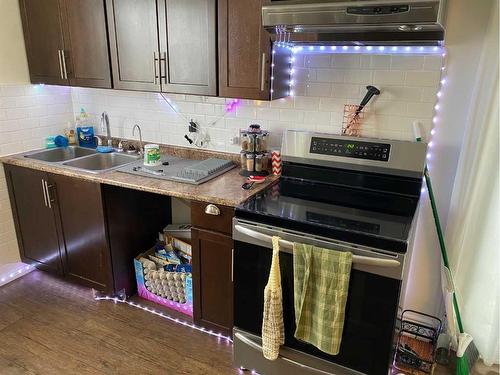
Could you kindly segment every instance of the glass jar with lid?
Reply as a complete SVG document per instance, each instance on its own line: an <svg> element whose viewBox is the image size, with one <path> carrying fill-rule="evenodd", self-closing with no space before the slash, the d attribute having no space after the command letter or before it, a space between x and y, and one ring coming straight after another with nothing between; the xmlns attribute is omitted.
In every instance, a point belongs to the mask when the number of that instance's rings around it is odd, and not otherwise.
<svg viewBox="0 0 500 375"><path fill-rule="evenodd" d="M257 172L261 172L263 169L263 154L257 154L255 157L255 163L254 161L255 167L255 171Z"/></svg>
<svg viewBox="0 0 500 375"><path fill-rule="evenodd" d="M241 151L240 154L240 160L241 168L244 170L246 170L246 151Z"/></svg>
<svg viewBox="0 0 500 375"><path fill-rule="evenodd" d="M246 170L249 171L254 171L255 162L254 160L254 156L256 156L252 153L248 153L247 155L246 153Z"/></svg>

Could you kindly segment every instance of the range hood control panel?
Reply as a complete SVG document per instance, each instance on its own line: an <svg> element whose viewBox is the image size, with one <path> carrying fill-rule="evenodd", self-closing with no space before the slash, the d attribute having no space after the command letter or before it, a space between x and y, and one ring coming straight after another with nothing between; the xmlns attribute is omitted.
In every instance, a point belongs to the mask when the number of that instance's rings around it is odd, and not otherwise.
<svg viewBox="0 0 500 375"><path fill-rule="evenodd" d="M409 11L409 5L391 5L389 6L373 6L351 7L347 7L347 13L355 15L383 15L401 13Z"/></svg>
<svg viewBox="0 0 500 375"><path fill-rule="evenodd" d="M389 161L391 148L391 144L372 142L367 142L352 140L346 140L331 138L312 137L309 152L312 154L317 154L337 156L386 162Z"/></svg>

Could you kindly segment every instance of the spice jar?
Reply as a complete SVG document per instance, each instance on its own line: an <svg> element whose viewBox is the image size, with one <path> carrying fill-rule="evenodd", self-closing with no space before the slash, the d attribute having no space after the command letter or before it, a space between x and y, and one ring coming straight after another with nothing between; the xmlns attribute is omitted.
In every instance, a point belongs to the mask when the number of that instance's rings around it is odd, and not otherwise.
<svg viewBox="0 0 500 375"><path fill-rule="evenodd" d="M247 171L254 171L254 155L250 153L246 155L246 167Z"/></svg>
<svg viewBox="0 0 500 375"><path fill-rule="evenodd" d="M267 151L268 140L269 134L268 132L264 132L262 135L261 146L261 151Z"/></svg>
<svg viewBox="0 0 500 375"><path fill-rule="evenodd" d="M248 150L248 146L249 138L247 133L242 133L240 136L240 141L241 149L244 150Z"/></svg>
<svg viewBox="0 0 500 375"><path fill-rule="evenodd" d="M260 131L260 125L258 124L252 124L251 126L250 124L248 131L249 129L249 132L255 133L259 133Z"/></svg>
<svg viewBox="0 0 500 375"><path fill-rule="evenodd" d="M255 171L257 172L261 172L263 168L263 155L261 154L257 154L255 157Z"/></svg>
<svg viewBox="0 0 500 375"><path fill-rule="evenodd" d="M240 154L240 160L241 168L244 170L246 170L246 153L245 151L241 151Z"/></svg>
<svg viewBox="0 0 500 375"><path fill-rule="evenodd" d="M266 153L262 155L262 170L268 171L267 170L269 169L269 160L270 156L269 153Z"/></svg>
<svg viewBox="0 0 500 375"><path fill-rule="evenodd" d="M255 148L255 135L251 134L250 134L247 136L248 140L247 146L246 150L250 152L254 152L255 151L254 146Z"/></svg>
<svg viewBox="0 0 500 375"><path fill-rule="evenodd" d="M259 152L262 151L263 151L262 145L263 143L263 139L262 135L256 135L255 138L255 151Z"/></svg>

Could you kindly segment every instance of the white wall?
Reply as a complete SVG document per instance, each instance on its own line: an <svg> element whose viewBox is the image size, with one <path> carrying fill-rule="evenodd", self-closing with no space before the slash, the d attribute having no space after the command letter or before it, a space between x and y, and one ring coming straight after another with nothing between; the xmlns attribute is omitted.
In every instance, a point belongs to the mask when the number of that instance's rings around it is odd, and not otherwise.
<svg viewBox="0 0 500 375"><path fill-rule="evenodd" d="M18 0L0 0L0 83L14 83L16 84L29 82L29 76L22 29Z"/></svg>
<svg viewBox="0 0 500 375"><path fill-rule="evenodd" d="M446 39L447 54L446 84L443 88L433 142L432 155L429 166L443 231L446 227L451 197L468 115L471 109L471 97L477 76L477 69L490 13L493 9L494 0L475 1L473 7L468 0L448 0L448 9ZM416 243L411 271L414 288L409 288L406 300L406 307L413 308L432 314L439 314L441 307L436 301L441 301L440 276L440 251L427 194L422 194L421 207L416 236Z"/></svg>
<svg viewBox="0 0 500 375"><path fill-rule="evenodd" d="M61 133L67 122L73 119L70 88L54 86L28 85L5 85L0 83L0 156L44 147L44 141L47 135L56 135ZM0 164L0 264L11 263L19 260L19 255L5 180L2 166Z"/></svg>
<svg viewBox="0 0 500 375"><path fill-rule="evenodd" d="M419 120L429 133L440 78L442 59L440 55L372 55L344 53L339 54L313 54L297 55L294 63L297 96L270 102L242 100L236 110L221 117L224 113L226 100L222 98L182 95L168 95L183 116L176 115L159 94L123 91L76 88L72 90L75 115L83 108L92 116L97 126L100 113L106 109L110 117L112 134L119 137L132 138L132 129L135 123L141 124L144 139L148 141L189 146L183 136L187 131L189 118L196 120L203 129L207 129L211 140L207 148L223 151L240 153L240 146L231 144L230 140L242 129L255 122L271 132L272 144L279 145L283 128L321 131L340 134L342 125L344 104L358 104L366 92L366 85L375 84L382 92L366 110L365 122L361 135L383 138L413 140L412 121Z"/></svg>

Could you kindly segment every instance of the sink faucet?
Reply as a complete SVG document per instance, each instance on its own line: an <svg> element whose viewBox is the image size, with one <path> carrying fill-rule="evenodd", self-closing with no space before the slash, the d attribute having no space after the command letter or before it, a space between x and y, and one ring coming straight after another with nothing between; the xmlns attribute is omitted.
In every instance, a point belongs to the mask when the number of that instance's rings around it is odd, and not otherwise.
<svg viewBox="0 0 500 375"><path fill-rule="evenodd" d="M112 140L110 126L109 119L108 115L106 111L104 111L101 116L101 132L106 132L106 140L107 146L112 146Z"/></svg>
<svg viewBox="0 0 500 375"><path fill-rule="evenodd" d="M144 152L144 147L142 137L142 132L140 126L137 124L135 124L133 128L132 135L135 136L135 131L137 128L139 135L139 139L140 143L139 148L139 154L141 154L141 156Z"/></svg>

